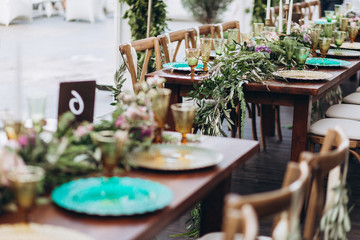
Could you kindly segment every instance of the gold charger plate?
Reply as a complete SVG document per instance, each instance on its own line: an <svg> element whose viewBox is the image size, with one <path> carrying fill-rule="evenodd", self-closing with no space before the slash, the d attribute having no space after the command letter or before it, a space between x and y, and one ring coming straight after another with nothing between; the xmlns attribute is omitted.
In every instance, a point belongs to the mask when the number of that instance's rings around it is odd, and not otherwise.
<svg viewBox="0 0 360 240"><path fill-rule="evenodd" d="M145 151L141 151L133 154L131 158L133 163L137 166L141 167L155 170L172 171L180 171L197 169L209 167L213 166L219 163L223 160L223 156L221 153L208 149L198 147L194 146L183 145L163 144L158 144L156 145L152 145L149 149Z"/></svg>
<svg viewBox="0 0 360 240"><path fill-rule="evenodd" d="M27 224L23 223L17 224L4 224L0 225L0 239L3 240L63 240L94 240L94 239L80 232L70 229L58 226L37 224L35 223L31 223Z"/></svg>
<svg viewBox="0 0 360 240"><path fill-rule="evenodd" d="M274 74L274 75L282 78L295 80L304 81L326 80L327 80L332 77L332 74L320 71L315 71L295 70L285 70L283 71L278 71L272 74Z"/></svg>
<svg viewBox="0 0 360 240"><path fill-rule="evenodd" d="M344 42L340 47L341 49L345 49L360 50L360 42L356 42L352 43L348 42ZM335 44L331 44L331 46L336 48L336 45Z"/></svg>

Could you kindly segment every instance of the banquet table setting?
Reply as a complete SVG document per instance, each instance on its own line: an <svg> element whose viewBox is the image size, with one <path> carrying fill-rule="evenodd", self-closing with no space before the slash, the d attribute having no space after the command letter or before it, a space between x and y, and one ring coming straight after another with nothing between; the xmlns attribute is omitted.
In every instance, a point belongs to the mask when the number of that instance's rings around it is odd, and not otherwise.
<svg viewBox="0 0 360 240"><path fill-rule="evenodd" d="M21 102L17 100L15 109L0 113L2 137L0 148L0 239L139 239L154 239L162 231L185 212L195 208L199 212L196 236L206 240L209 233L223 231L221 237L235 234L240 229L230 222L243 224L243 236L258 235L259 219L266 215L282 213L272 233L274 239L286 239L293 234L300 234L298 239L311 239L315 233L314 226L318 224L324 234L342 236L350 231L346 182L349 151L360 161L356 150L360 145L360 138L350 134L353 126L360 127L356 120L322 132L315 127L322 119L313 115L323 99L330 99L341 107L340 84L355 76L360 69L360 44L357 40L360 21L350 4L336 5L334 11L326 10L324 18L314 19L304 13L301 4L294 4L292 0L280 0L274 8L268 0L264 22L253 23L253 32L241 33L238 21L204 25L122 44L118 48L124 62L115 78L113 112L94 121L95 81L60 83L59 92L58 119L48 119L45 115L46 97L39 95L28 98L29 119L23 117ZM293 107L291 137L291 148L283 183L280 189L252 196L237 196L230 194L233 173L260 152L260 147L265 150L265 135L274 135L275 127L281 140L279 106ZM252 117L254 140L243 139L246 110ZM329 174L328 189L336 191L336 198L325 191L326 204L317 202L324 197L324 191L316 188L324 185L324 177ZM125 71L133 85L133 92L121 91ZM257 142L255 115L260 112L261 140ZM304 233L300 233L300 214L305 201ZM176 55L185 41L184 59L177 61ZM17 97L21 96L21 80L18 72ZM318 213L323 207L322 222L314 223ZM321 144L320 154L315 154L313 144ZM335 223L331 220L338 212L342 214ZM310 11L312 6L309 1L303 6ZM137 54L145 50L141 63ZM336 225L340 230L333 232L331 226ZM293 14L301 17L295 22ZM314 6L321 7L318 0ZM254 220L250 225L245 222Z"/></svg>

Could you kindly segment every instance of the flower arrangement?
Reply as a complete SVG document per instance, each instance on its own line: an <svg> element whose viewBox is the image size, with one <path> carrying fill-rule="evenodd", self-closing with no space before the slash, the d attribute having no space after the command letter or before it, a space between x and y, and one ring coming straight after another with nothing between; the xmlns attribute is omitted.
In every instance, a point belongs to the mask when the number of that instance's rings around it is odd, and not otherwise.
<svg viewBox="0 0 360 240"><path fill-rule="evenodd" d="M346 17L349 18L349 23L352 25L359 26L360 24L360 16L357 12L351 11L350 11L346 13Z"/></svg>

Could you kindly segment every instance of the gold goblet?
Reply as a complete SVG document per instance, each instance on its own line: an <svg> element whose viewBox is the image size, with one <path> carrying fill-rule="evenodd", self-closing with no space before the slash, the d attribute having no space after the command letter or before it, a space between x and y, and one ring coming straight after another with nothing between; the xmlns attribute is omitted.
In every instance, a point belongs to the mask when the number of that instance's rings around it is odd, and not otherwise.
<svg viewBox="0 0 360 240"><path fill-rule="evenodd" d="M358 33L359 28L357 27L359 26L354 25L356 26L351 25L349 27L348 25L348 30L350 41L350 43L354 43L354 41Z"/></svg>
<svg viewBox="0 0 360 240"><path fill-rule="evenodd" d="M216 38L212 40L214 41L214 48L216 55L222 56L221 55L223 54L225 47L226 39L220 38Z"/></svg>
<svg viewBox="0 0 360 240"><path fill-rule="evenodd" d="M201 50L201 54L203 65L203 69L206 73L207 69L207 65L209 61L211 48L211 44L213 39L209 38L204 38L200 39Z"/></svg>
<svg viewBox="0 0 360 240"><path fill-rule="evenodd" d="M186 56L189 67L190 65L191 71L191 79L194 79L195 71L195 67L197 66L198 60L200 56L200 49L192 48L187 48L189 49L185 49Z"/></svg>
<svg viewBox="0 0 360 240"><path fill-rule="evenodd" d="M338 50L344 41L346 37L346 32L342 31L334 31L334 40L335 44L337 47Z"/></svg>
<svg viewBox="0 0 360 240"><path fill-rule="evenodd" d="M328 51L330 47L331 41L332 43L332 38L320 38L319 42L319 46L321 54L321 57L324 58L325 58L326 54Z"/></svg>
<svg viewBox="0 0 360 240"><path fill-rule="evenodd" d="M253 38L254 33L252 32L248 33L241 33L241 39L242 43L247 42Z"/></svg>
<svg viewBox="0 0 360 240"><path fill-rule="evenodd" d="M195 115L196 111L196 107L190 103L179 103L171 105L171 108L175 123L175 127L176 131L181 133L182 135L181 143L186 145L187 141L186 134L191 132L191 128L192 128Z"/></svg>
<svg viewBox="0 0 360 240"><path fill-rule="evenodd" d="M311 31L310 35L311 43L312 56L316 57L316 52L319 42L320 35L321 31L321 29L317 28L312 28Z"/></svg>
<svg viewBox="0 0 360 240"><path fill-rule="evenodd" d="M346 33L348 25L349 21L349 18L340 18L339 27L340 25L340 31L345 31Z"/></svg>
<svg viewBox="0 0 360 240"><path fill-rule="evenodd" d="M327 21L324 25L324 33L326 38L331 38L333 33L334 28L334 24L332 23L328 23Z"/></svg>
<svg viewBox="0 0 360 240"><path fill-rule="evenodd" d="M253 28L253 32L254 30L255 37L260 35L260 34L264 29L264 23L254 23Z"/></svg>
<svg viewBox="0 0 360 240"><path fill-rule="evenodd" d="M235 42L238 42L238 38L239 30L237 29L229 29L228 32L228 42L227 40L228 47L230 51L234 51L236 49L236 45Z"/></svg>
<svg viewBox="0 0 360 240"><path fill-rule="evenodd" d="M158 125L155 131L155 137L154 142L157 143L162 143L163 139L162 137L162 133L165 127L166 116L168 111L171 92L171 89L162 88L161 89L157 89L157 91L153 93L152 100L152 107L155 118L156 121Z"/></svg>
<svg viewBox="0 0 360 240"><path fill-rule="evenodd" d="M43 179L45 175L45 171L42 168L33 166L21 166L12 170L8 175L9 182L15 198L17 207L24 215L25 222L28 223L30 219L29 218L29 214L31 210L35 205L36 201L37 191L39 188L39 184Z"/></svg>

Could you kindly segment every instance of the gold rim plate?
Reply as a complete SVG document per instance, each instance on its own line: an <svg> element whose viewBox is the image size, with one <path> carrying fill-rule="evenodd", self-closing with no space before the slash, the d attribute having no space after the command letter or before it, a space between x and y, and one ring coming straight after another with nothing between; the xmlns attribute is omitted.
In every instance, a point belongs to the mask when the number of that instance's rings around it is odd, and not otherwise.
<svg viewBox="0 0 360 240"><path fill-rule="evenodd" d="M341 49L345 49L360 50L360 42L356 42L352 43L348 42L344 42L340 47ZM335 44L331 44L332 47L336 48L336 45Z"/></svg>
<svg viewBox="0 0 360 240"><path fill-rule="evenodd" d="M278 71L274 73L274 75L282 78L295 80L306 81L325 80L327 80L332 77L332 74L320 71L313 71L295 70L286 70L282 71Z"/></svg>

